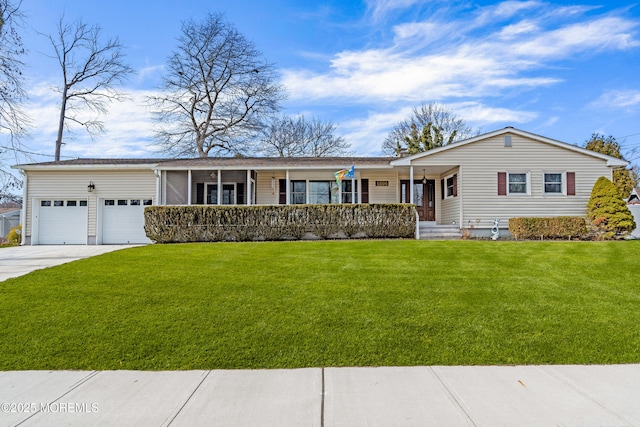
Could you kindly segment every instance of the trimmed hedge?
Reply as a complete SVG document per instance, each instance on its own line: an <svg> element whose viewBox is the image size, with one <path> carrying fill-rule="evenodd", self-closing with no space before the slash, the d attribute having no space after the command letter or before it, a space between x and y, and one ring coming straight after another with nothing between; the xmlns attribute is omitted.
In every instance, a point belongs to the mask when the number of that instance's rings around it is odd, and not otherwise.
<svg viewBox="0 0 640 427"><path fill-rule="evenodd" d="M347 204L343 205L288 205L266 206L150 206L145 208L145 231L148 238L159 243L271 240L301 239L307 232L324 239L343 234L348 237L391 238L406 238L415 236L416 219L415 206L410 204Z"/></svg>
<svg viewBox="0 0 640 427"><path fill-rule="evenodd" d="M587 233L587 228L585 219L580 217L551 217L545 218L534 217L530 218L509 218L509 231L515 239L552 239L556 238L569 239L573 237L583 238Z"/></svg>

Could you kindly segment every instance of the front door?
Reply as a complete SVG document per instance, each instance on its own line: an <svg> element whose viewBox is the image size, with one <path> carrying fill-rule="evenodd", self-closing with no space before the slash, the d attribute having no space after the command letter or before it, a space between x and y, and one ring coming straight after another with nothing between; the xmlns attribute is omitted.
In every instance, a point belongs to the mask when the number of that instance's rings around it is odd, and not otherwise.
<svg viewBox="0 0 640 427"><path fill-rule="evenodd" d="M426 184L421 181L423 180L414 180L414 200L413 202L416 206L420 221L435 221L435 180L427 180ZM409 180L403 180L401 183L401 201L405 203L410 203L410 195Z"/></svg>
<svg viewBox="0 0 640 427"><path fill-rule="evenodd" d="M236 183L222 183L222 198L220 204L225 205L235 205L237 201L236 198ZM218 197L217 184L207 183L206 186L206 196L207 204L212 205L218 204Z"/></svg>

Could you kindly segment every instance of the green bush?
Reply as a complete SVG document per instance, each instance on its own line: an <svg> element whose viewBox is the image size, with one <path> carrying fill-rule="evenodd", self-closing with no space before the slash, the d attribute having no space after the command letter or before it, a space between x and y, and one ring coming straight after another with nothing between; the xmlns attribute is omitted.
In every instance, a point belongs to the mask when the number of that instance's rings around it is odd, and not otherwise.
<svg viewBox="0 0 640 427"><path fill-rule="evenodd" d="M610 180L604 177L600 177L594 185L587 207L587 219L590 223L591 227L597 238L604 239L608 239L620 235L624 235L633 231L636 226L633 216L616 187Z"/></svg>
<svg viewBox="0 0 640 427"><path fill-rule="evenodd" d="M21 244L22 226L23 225L18 225L18 226L11 228L6 238L9 243L17 245Z"/></svg>
<svg viewBox="0 0 640 427"><path fill-rule="evenodd" d="M549 217L547 218L534 217L530 218L509 218L509 230L513 237L517 239L568 239L575 237L580 238L586 236L587 230L585 219L580 217Z"/></svg>
<svg viewBox="0 0 640 427"><path fill-rule="evenodd" d="M351 204L347 205L293 205L261 206L153 206L145 207L145 232L150 239L159 243L184 242L272 240L301 239L307 232L324 239L342 234L348 237L393 238L414 237L416 224L415 206L407 204Z"/></svg>

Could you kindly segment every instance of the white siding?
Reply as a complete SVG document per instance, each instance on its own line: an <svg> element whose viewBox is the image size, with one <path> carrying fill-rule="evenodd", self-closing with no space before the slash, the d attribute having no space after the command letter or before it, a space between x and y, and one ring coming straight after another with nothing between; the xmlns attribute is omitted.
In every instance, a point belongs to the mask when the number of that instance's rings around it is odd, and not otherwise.
<svg viewBox="0 0 640 427"><path fill-rule="evenodd" d="M640 237L640 204L631 204L633 205L628 205L628 207L633 215L636 223L636 229L631 233L635 236Z"/></svg>
<svg viewBox="0 0 640 427"><path fill-rule="evenodd" d="M96 237L97 205L97 198L143 198L155 200L156 183L153 171L149 169L141 170L114 169L112 170L80 171L28 171L27 190L28 198L25 202L26 208L26 222L23 226L25 230L25 236L30 237L32 224L33 200L58 198L73 199L88 199L88 236ZM94 182L95 190L90 193L86 190L90 182Z"/></svg>
<svg viewBox="0 0 640 427"><path fill-rule="evenodd" d="M460 207L461 197L459 189L461 178L459 168L458 168L445 172L437 182L437 191L436 202L439 207L439 216L436 216L436 222L439 224L459 224L460 220ZM457 174L458 196L442 199L443 189L441 188L443 179L445 180L444 185L444 192L446 195L446 178L453 174Z"/></svg>
<svg viewBox="0 0 640 427"><path fill-rule="evenodd" d="M257 189L256 203L260 205L277 205L279 201L279 180L287 178L284 172L280 171L273 173L258 170L257 175L256 191ZM272 177L274 181L272 186Z"/></svg>
<svg viewBox="0 0 640 427"><path fill-rule="evenodd" d="M505 227L509 218L519 216L584 216L587 203L594 183L601 176L612 177L611 169L606 166L606 161L601 159L560 147L512 134L512 147L504 147L504 134L496 137L443 151L414 161L415 167L458 164L463 166L458 182L458 194L463 212L463 227L473 223L476 227L490 228L494 219L499 218ZM497 196L497 172L525 172L530 174L531 184L530 188L531 194L526 196ZM545 195L543 191L543 176L544 172L575 172L576 188L576 196L554 195Z"/></svg>
<svg viewBox="0 0 640 427"><path fill-rule="evenodd" d="M373 204L380 203L397 203L400 201L399 190L399 183L397 171L363 171L361 177L369 180L369 203ZM388 182L388 186L376 186L376 181Z"/></svg>

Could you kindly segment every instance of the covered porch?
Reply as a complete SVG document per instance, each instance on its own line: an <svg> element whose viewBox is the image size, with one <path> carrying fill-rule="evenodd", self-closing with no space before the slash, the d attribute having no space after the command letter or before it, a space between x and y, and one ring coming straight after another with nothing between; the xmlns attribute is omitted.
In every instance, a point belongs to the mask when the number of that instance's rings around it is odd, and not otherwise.
<svg viewBox="0 0 640 427"><path fill-rule="evenodd" d="M206 158L164 162L156 166L157 196L160 205L267 205L381 203L398 203L399 197L395 192L397 172L390 167L388 158L349 158L345 159L309 158L288 159L284 158ZM342 179L336 179L335 172L354 166L354 173ZM374 202L370 197L370 179L385 178L374 181Z"/></svg>

